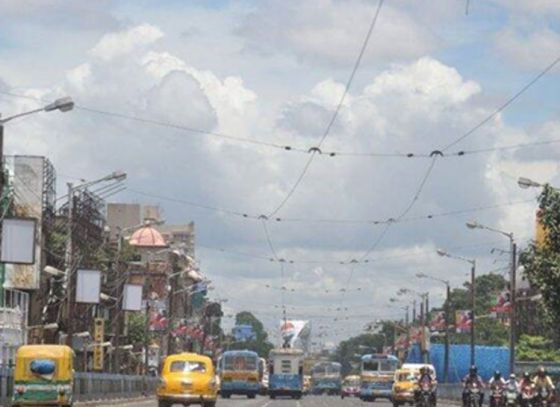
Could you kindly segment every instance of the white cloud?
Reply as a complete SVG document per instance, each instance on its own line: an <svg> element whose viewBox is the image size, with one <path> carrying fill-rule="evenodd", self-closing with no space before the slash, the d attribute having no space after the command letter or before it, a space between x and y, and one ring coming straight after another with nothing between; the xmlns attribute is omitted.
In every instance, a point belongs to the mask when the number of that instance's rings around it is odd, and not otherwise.
<svg viewBox="0 0 560 407"><path fill-rule="evenodd" d="M157 27L147 24L143 24L119 32L106 34L100 40L91 51L91 55L103 60L109 60L119 56L125 55L139 48L152 44L163 37L162 31Z"/></svg>
<svg viewBox="0 0 560 407"><path fill-rule="evenodd" d="M259 2L256 11L248 17L239 31L247 40L251 48L269 53L282 52L293 53L298 59L308 62L326 62L341 66L348 66L356 57L375 11L375 4L358 0L351 1L317 0L303 2L297 1L281 1L271 0ZM438 41L431 32L406 13L386 3L383 8L366 54L366 61L375 62L399 59L409 59L424 55L436 49Z"/></svg>
<svg viewBox="0 0 560 407"><path fill-rule="evenodd" d="M560 15L560 3L556 0L517 0L513 1L509 0L493 0L497 3L517 13L523 14L527 13L537 15Z"/></svg>
<svg viewBox="0 0 560 407"><path fill-rule="evenodd" d="M553 61L557 57L560 50L560 34L549 28L543 28L533 31L522 30L508 27L496 34L495 43L496 48L501 55L521 68L531 70L541 70Z"/></svg>

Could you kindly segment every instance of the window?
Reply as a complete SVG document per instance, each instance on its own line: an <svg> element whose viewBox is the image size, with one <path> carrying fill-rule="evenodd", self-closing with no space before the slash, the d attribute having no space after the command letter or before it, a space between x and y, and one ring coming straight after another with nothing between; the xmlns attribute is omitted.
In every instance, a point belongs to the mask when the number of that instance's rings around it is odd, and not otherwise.
<svg viewBox="0 0 560 407"><path fill-rule="evenodd" d="M198 372L202 373L206 372L206 366L203 362L187 361L175 361L171 363L169 370L171 372Z"/></svg>
<svg viewBox="0 0 560 407"><path fill-rule="evenodd" d="M56 369L56 365L55 361L48 359L35 359L30 361L29 368L31 373L38 376L48 377L54 375Z"/></svg>
<svg viewBox="0 0 560 407"><path fill-rule="evenodd" d="M253 371L257 370L257 358L245 356L226 356L224 359L224 369L232 371Z"/></svg>
<svg viewBox="0 0 560 407"><path fill-rule="evenodd" d="M368 362L363 362L363 370L366 371L375 371L375 372L379 371L379 362L377 361L370 361Z"/></svg>

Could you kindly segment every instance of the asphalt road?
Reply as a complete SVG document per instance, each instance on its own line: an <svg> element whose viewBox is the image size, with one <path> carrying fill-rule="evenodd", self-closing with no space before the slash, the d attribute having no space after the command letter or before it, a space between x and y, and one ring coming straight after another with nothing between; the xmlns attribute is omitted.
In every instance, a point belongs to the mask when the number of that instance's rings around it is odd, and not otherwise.
<svg viewBox="0 0 560 407"><path fill-rule="evenodd" d="M363 402L358 399L353 399L345 398L343 401L340 397L318 396L308 396L304 397L300 400L282 399L271 400L267 397L257 397L256 399L250 400L244 397L238 397L232 396L232 399L218 399L217 407L343 407L347 406L382 407L393 407L389 402L380 400L373 403ZM157 402L152 400L133 403L135 407L157 407ZM97 405L100 407L114 407L118 404L112 403ZM175 406L179 407L181 405L177 404Z"/></svg>

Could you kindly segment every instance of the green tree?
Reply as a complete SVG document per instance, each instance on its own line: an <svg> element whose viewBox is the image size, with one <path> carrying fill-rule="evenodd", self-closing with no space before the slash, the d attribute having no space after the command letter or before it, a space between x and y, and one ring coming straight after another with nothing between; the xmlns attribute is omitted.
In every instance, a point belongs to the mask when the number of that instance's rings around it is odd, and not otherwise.
<svg viewBox="0 0 560 407"><path fill-rule="evenodd" d="M554 348L553 341L540 336L536 336L522 335L519 339L516 350L516 356L518 361L547 361L560 362L560 351L555 349Z"/></svg>
<svg viewBox="0 0 560 407"><path fill-rule="evenodd" d="M130 313L128 321L128 337L131 344L144 344L145 340L146 317L145 313L141 313Z"/></svg>
<svg viewBox="0 0 560 407"><path fill-rule="evenodd" d="M546 232L544 244L539 245L533 242L520 256L520 262L524 266L526 275L532 287L536 288L541 293L545 313L544 318L549 318L551 325L557 327L560 323L560 191L546 185L538 199L542 223ZM558 332L555 332L555 340L558 345Z"/></svg>
<svg viewBox="0 0 560 407"><path fill-rule="evenodd" d="M235 319L236 325L249 325L253 327L253 331L255 334L255 339L249 341L235 342L233 337L229 338L230 346L229 344L229 349L234 350L240 350L245 349L254 351L258 353L260 357L268 357L269 352L274 348L273 344L268 341L268 335L261 321L250 312L244 311L237 314Z"/></svg>
<svg viewBox="0 0 560 407"><path fill-rule="evenodd" d="M497 346L506 345L508 340L508 328L496 322L496 320L490 317L491 309L495 304L498 295L507 287L508 283L504 277L498 274L488 274L480 275L475 279L476 297L475 308L476 328L475 332L476 338L476 343L482 345L495 345ZM456 288L451 291L450 300L450 308L453 312L457 310L466 310L471 308L470 293L471 285L468 281L462 288ZM459 344L465 344L470 342L470 334L452 334L450 337L452 343ZM452 321L455 315L451 315Z"/></svg>

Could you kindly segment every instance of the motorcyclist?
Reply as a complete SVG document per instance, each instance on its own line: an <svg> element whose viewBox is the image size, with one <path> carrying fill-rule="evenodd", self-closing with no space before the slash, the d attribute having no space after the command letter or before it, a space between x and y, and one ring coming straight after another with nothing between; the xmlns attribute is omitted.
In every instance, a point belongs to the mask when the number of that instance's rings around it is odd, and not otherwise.
<svg viewBox="0 0 560 407"><path fill-rule="evenodd" d="M482 406L484 397L483 389L484 387L484 383L482 379L478 374L478 368L474 365L469 368L469 374L464 377L462 381L463 383L463 392L462 394L463 406L467 405L470 388L471 385L476 384L480 390L479 401L479 406Z"/></svg>
<svg viewBox="0 0 560 407"><path fill-rule="evenodd" d="M496 370L493 376L489 381L488 384L489 388L493 391L497 389L501 392L505 387L507 383L503 378L500 371ZM490 406L495 407L494 399L493 394L490 397Z"/></svg>
<svg viewBox="0 0 560 407"><path fill-rule="evenodd" d="M533 381L535 388L537 394L539 394L542 389L545 389L548 393L550 399L555 392L555 387L551 379L547 374L546 370L542 365L537 369L537 373L534 378Z"/></svg>
<svg viewBox="0 0 560 407"><path fill-rule="evenodd" d="M425 384L430 388L431 393L430 394L430 400L432 405L435 406L437 402L436 395L436 386L437 382L431 373L431 369L427 366L422 366L420 369L420 375L418 376L416 389L415 392L416 400L418 400L421 394L421 390Z"/></svg>
<svg viewBox="0 0 560 407"><path fill-rule="evenodd" d="M508 386L513 385L515 386L516 390L519 390L519 384L517 380L516 375L513 373L511 373L507 382L507 384Z"/></svg>
<svg viewBox="0 0 560 407"><path fill-rule="evenodd" d="M524 372L522 378L519 383L519 393L520 391L519 400L522 406L532 403L534 395L535 384L531 379L529 372ZM530 395L530 397L527 396Z"/></svg>

